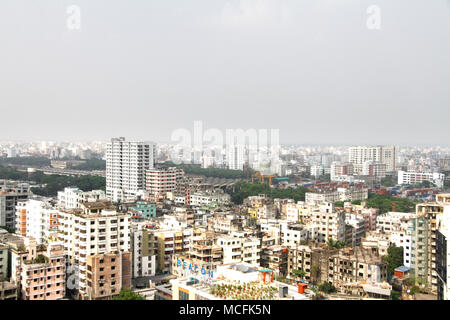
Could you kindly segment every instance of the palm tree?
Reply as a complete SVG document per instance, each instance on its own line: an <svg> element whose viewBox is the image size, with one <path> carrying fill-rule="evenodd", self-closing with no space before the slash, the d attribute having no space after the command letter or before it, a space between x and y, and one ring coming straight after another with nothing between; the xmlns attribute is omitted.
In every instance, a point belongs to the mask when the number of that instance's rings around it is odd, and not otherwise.
<svg viewBox="0 0 450 320"><path fill-rule="evenodd" d="M330 250L331 249L335 248L336 244L334 240L330 237L327 242L327 246Z"/></svg>

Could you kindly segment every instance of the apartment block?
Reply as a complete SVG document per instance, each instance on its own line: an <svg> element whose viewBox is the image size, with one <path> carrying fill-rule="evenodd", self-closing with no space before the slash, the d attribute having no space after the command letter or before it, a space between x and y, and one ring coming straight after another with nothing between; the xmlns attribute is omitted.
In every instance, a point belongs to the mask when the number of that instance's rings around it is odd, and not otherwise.
<svg viewBox="0 0 450 320"><path fill-rule="evenodd" d="M177 187L177 183L183 178L184 174L184 169L178 169L175 167L157 167L155 168L146 170L146 190L153 194L164 194L168 192L172 192L176 191Z"/></svg>
<svg viewBox="0 0 450 320"><path fill-rule="evenodd" d="M127 290L131 289L131 254L128 252L117 252L115 253L107 253L90 255L87 259L86 290L87 299L92 300L97 300L108 299L119 294L121 290Z"/></svg>
<svg viewBox="0 0 450 320"><path fill-rule="evenodd" d="M58 230L58 223L59 211L55 209L50 198L34 197L24 201L17 202L16 211L16 229L18 234L28 237L33 237L38 244L46 243L51 236L56 234Z"/></svg>
<svg viewBox="0 0 450 320"><path fill-rule="evenodd" d="M107 144L106 157L106 196L114 202L132 200L145 189L146 170L153 169L156 155L156 145L151 142L127 142L123 137L111 139L111 142Z"/></svg>
<svg viewBox="0 0 450 320"><path fill-rule="evenodd" d="M0 226L8 228L11 230L15 230L16 226L16 207L19 201L25 200L31 195L30 190L29 184L25 183L17 183L11 182L4 180L0 180Z"/></svg>
<svg viewBox="0 0 450 320"><path fill-rule="evenodd" d="M65 273L66 267L65 263L64 248L62 242L50 242L46 247L42 245L38 246L36 240L28 237L24 239L25 248L11 249L11 272L12 274L11 279L14 284L18 286L20 294L20 299L27 300L55 300L64 298L66 278Z"/></svg>
<svg viewBox="0 0 450 320"><path fill-rule="evenodd" d="M129 214L115 211L109 202L90 202L82 204L81 209L61 210L60 215L60 219L59 238L63 241L69 267L71 271L78 270L78 289L73 292L74 296L80 299L89 299L87 281L87 263L89 256L97 254L116 254L130 252L130 218Z"/></svg>

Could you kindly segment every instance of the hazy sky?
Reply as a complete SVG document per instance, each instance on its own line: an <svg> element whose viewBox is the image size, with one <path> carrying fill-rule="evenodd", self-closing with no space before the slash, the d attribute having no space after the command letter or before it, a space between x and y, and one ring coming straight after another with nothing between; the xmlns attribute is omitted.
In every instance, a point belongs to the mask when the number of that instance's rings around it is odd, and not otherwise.
<svg viewBox="0 0 450 320"><path fill-rule="evenodd" d="M192 129L194 120L201 120L206 128L280 129L281 143L356 144L360 143L431 144L450 144L450 0L131 0L0 0L0 140L11 139L91 140L108 139L113 136L169 142L171 134L177 128ZM81 30L69 30L66 25L68 5L78 5L81 10ZM366 11L371 4L381 8L381 30L368 30L366 23L369 16Z"/></svg>

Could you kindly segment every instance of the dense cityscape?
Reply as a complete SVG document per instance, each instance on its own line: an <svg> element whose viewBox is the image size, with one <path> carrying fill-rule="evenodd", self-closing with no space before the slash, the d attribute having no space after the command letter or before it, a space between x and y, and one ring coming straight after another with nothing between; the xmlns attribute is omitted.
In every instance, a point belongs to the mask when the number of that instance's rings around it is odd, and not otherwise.
<svg viewBox="0 0 450 320"><path fill-rule="evenodd" d="M182 320L221 319L337 318L367 318L373 314L382 318L410 318L425 310L437 310L450 300L450 58L450 0L170 0L49 0L0 0L0 314L2 319L70 316L103 319L139 316Z"/></svg>
<svg viewBox="0 0 450 320"><path fill-rule="evenodd" d="M45 300L333 300L448 300L450 292L447 285L450 221L450 148L437 146L419 147L376 145L344 146L306 146L280 145L278 156L267 162L252 154L249 145L215 146L213 153L192 148L181 152L176 144L129 140L119 137L106 142L0 142L0 299Z"/></svg>

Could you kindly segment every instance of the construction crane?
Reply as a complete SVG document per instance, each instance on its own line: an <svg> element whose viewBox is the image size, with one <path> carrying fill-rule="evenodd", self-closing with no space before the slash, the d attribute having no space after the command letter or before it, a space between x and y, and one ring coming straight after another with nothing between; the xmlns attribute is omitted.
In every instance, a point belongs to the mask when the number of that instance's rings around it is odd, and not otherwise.
<svg viewBox="0 0 450 320"><path fill-rule="evenodd" d="M273 184L272 183L272 178L274 178L277 176L275 175L269 174L267 175L263 174L260 172L256 172L256 173L252 175L252 183L255 183L255 180L259 181L259 183L265 183L265 179L268 178L269 180L269 185Z"/></svg>

